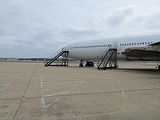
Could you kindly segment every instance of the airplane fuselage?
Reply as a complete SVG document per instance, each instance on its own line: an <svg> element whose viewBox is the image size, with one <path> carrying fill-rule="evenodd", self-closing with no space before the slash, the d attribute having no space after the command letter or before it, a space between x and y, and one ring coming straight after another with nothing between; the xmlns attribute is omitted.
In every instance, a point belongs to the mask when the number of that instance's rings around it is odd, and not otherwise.
<svg viewBox="0 0 160 120"><path fill-rule="evenodd" d="M127 49L130 48L136 48L149 46L157 42L160 42L160 35L157 35L153 36L149 36L135 37L117 38L106 39L93 41L89 41L78 43L74 43L76 44L69 45L61 49L69 51L68 57L71 58L83 60L98 60L102 59L102 58L106 52L107 51L112 48L116 48L117 50L117 58L120 59L126 59L126 55L122 53ZM159 51L160 50L160 46L158 46Z"/></svg>

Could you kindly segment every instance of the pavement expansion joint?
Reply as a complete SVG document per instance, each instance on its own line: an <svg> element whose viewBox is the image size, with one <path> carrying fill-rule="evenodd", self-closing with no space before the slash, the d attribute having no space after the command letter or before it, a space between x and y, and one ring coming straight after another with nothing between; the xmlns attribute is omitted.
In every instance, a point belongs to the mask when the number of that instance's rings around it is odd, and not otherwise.
<svg viewBox="0 0 160 120"><path fill-rule="evenodd" d="M17 109L14 115L13 120L17 119L16 118L16 116L22 103L22 102L25 98L26 93L30 84L33 77L37 69L37 66L33 71L33 72L28 82L28 84L25 90L22 98L21 99Z"/></svg>

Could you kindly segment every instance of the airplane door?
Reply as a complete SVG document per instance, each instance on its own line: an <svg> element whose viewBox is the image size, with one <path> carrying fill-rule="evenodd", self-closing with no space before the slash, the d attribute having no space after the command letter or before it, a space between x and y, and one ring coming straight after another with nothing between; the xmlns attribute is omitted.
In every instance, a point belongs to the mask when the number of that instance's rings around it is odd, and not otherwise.
<svg viewBox="0 0 160 120"><path fill-rule="evenodd" d="M112 48L118 49L117 48L117 41L114 41L112 44Z"/></svg>
<svg viewBox="0 0 160 120"><path fill-rule="evenodd" d="M115 41L110 44L108 44L108 48L110 49L114 48L117 49L117 42Z"/></svg>

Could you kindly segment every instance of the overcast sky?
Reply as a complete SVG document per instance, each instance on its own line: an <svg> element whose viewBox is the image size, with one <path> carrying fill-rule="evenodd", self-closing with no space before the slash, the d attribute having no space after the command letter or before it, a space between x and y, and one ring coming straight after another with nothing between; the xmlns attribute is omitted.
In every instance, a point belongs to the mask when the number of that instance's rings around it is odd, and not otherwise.
<svg viewBox="0 0 160 120"><path fill-rule="evenodd" d="M92 40L103 38L115 37L124 36L129 36L155 34L160 34L160 0L0 0L0 57L48 57L63 46L78 41Z"/></svg>

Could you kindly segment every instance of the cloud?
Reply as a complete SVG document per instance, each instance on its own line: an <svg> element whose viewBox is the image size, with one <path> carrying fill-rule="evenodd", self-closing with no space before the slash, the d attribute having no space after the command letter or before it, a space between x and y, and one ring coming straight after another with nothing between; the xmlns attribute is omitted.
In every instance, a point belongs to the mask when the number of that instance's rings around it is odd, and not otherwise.
<svg viewBox="0 0 160 120"><path fill-rule="evenodd" d="M159 29L160 31L160 12L157 12L157 13L147 16L142 16L137 18L136 20L137 20L136 24L139 25L143 26L144 24L145 28L152 29Z"/></svg>
<svg viewBox="0 0 160 120"><path fill-rule="evenodd" d="M80 41L84 41L88 40L105 38L110 37L130 35L141 34L147 34L156 33L160 32L160 11L159 6L160 2L156 0L148 0L144 2L144 0L136 0L132 1L124 0L121 1L113 0L62 0L3 0L0 3L0 46L0 57L13 57L11 56L20 57L46 57L48 56L62 47L73 42Z"/></svg>
<svg viewBox="0 0 160 120"><path fill-rule="evenodd" d="M86 39L85 40L89 38L89 39L93 37L93 38L99 33L97 31L93 30L84 30L73 29L69 29L62 31L62 33L60 34L64 35L68 38L72 40L78 40L76 41L84 39L82 40Z"/></svg>
<svg viewBox="0 0 160 120"><path fill-rule="evenodd" d="M134 8L132 7L128 7L124 9L122 9L120 10L115 12L108 17L106 21L108 22L106 23L112 26L112 27L116 27L123 23L124 21L125 23L125 19L126 20L128 16L132 16L134 13Z"/></svg>

